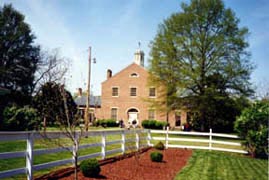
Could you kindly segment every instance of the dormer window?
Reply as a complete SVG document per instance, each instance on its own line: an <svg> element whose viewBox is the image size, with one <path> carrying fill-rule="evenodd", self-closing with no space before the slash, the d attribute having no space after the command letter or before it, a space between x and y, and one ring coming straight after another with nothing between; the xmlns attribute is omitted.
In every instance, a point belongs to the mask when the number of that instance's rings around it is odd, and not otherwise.
<svg viewBox="0 0 269 180"><path fill-rule="evenodd" d="M136 77L140 76L136 73L132 73L131 75L130 73L130 77Z"/></svg>

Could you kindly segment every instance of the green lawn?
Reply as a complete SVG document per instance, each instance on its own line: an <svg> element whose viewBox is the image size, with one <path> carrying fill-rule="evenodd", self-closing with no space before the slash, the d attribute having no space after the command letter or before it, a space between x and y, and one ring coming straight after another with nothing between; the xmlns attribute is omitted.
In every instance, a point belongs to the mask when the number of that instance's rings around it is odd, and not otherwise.
<svg viewBox="0 0 269 180"><path fill-rule="evenodd" d="M211 151L195 150L192 156L186 166L176 176L175 180L187 179L188 180L257 180L255 179L264 180L268 180L268 161L266 160L253 159L243 155L228 153Z"/></svg>
<svg viewBox="0 0 269 180"><path fill-rule="evenodd" d="M217 170L209 170L216 164L220 164L223 162L227 164L231 164L232 158L243 158L239 155L235 155L227 162L222 159L217 159L219 154L229 156L224 153L212 152L212 154L206 151L194 151L194 155L191 159L195 164L202 165L200 170L198 166L194 171L193 178L189 179L195 179L201 176L194 176L198 173L196 171L200 172L204 172L206 170L203 167L205 163L209 162L210 158L214 159L214 163L208 167L210 174L206 174L205 177L209 177L215 173L218 174ZM34 158L34 165L62 159L68 159L72 156L70 152L60 152L62 153L47 154L36 156ZM17 141L5 142L1 141L0 144L0 152L24 151L26 147L26 141ZM14 158L10 159L2 159L0 162L0 171L1 171L23 167L25 166L25 158ZM56 143L47 142L43 140L35 140L34 145L34 149L52 148L57 147ZM94 137L82 138L81 144L89 144L94 143L101 142L101 137ZM81 149L79 152L80 155L84 155L93 153L101 151L101 147L92 147L94 148ZM57 167L34 172L35 177L36 176L50 172L50 171L62 168L63 166ZM169 142L172 144L199 145L203 145L208 146L208 143L179 142ZM207 139L209 138L196 136L176 135L169 135L169 137L194 138L203 139ZM107 135L107 141L120 140L122 135L118 134L118 135ZM135 142L129 142L125 144L127 150L134 150ZM71 146L69 139L60 139L61 144L66 144L66 146ZM116 144L107 146L107 150L113 149L121 147L120 144ZM25 175L17 176L13 178L7 178L10 179L25 179ZM135 134L128 134L125 138L135 138ZM240 140L229 139L228 141L236 142L240 142ZM184 175L182 176L181 173L178 177L189 177L189 175L182 174ZM192 160L199 157L201 156L205 159L197 160ZM154 134L154 136L164 136L164 134ZM141 140L140 143L146 144L146 140ZM108 128L105 129L100 128L100 130L112 130ZM153 145L159 141L152 141ZM189 170L185 170L181 172L184 173ZM264 161L260 161L264 164L267 163ZM251 162L257 161L252 159L251 159ZM241 168L243 162L239 164ZM220 138L216 140L225 140ZM226 179L222 177L218 179ZM147 133L142 136L147 136ZM242 147L236 147L240 149ZM246 169L250 169L247 166ZM225 171L231 171L230 169ZM236 175L232 177L237 177ZM191 165L191 167L195 165ZM253 174L256 175L257 173ZM229 178L230 176L226 177Z"/></svg>

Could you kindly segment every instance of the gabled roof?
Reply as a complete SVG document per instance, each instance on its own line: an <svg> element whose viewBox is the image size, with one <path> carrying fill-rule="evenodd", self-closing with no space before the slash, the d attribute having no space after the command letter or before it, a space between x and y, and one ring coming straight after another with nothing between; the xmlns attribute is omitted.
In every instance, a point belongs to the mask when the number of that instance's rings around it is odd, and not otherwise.
<svg viewBox="0 0 269 180"><path fill-rule="evenodd" d="M114 75L108 79L107 79L101 83L105 83L105 82L115 78L122 74L124 72L130 69L130 70L134 70L132 69L137 68L143 71L148 72L145 68L135 63L133 63L124 68L120 71L118 72Z"/></svg>

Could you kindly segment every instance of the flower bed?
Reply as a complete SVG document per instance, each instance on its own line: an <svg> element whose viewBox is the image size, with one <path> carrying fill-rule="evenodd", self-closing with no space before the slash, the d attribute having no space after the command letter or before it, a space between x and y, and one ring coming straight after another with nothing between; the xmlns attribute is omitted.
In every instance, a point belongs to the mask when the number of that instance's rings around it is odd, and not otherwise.
<svg viewBox="0 0 269 180"><path fill-rule="evenodd" d="M150 153L155 149L146 150L140 154L135 153L122 156L119 156L105 160L100 162L101 166L101 172L98 178L99 179L127 180L136 179L143 179L147 180L149 179L168 180L172 180L175 176L186 164L188 160L192 153L192 150L176 149L171 149L173 148L162 151L163 155L163 161L160 163L152 162L150 158ZM72 172L69 167L69 173L67 173L63 170L56 172L50 174L36 179L40 180L51 179L55 178L63 180L73 180L74 178ZM95 178L90 178L84 177L82 173L78 172L78 180L91 180Z"/></svg>

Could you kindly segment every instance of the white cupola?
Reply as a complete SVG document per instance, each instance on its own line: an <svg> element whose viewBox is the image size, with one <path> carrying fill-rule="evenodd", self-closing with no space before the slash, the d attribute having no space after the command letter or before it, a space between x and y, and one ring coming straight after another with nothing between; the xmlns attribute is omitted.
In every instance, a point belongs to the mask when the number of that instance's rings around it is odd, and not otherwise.
<svg viewBox="0 0 269 180"><path fill-rule="evenodd" d="M140 48L140 42L139 45L139 49L137 50L136 51L134 55L135 55L134 60L135 63L143 67L144 67L144 53Z"/></svg>

